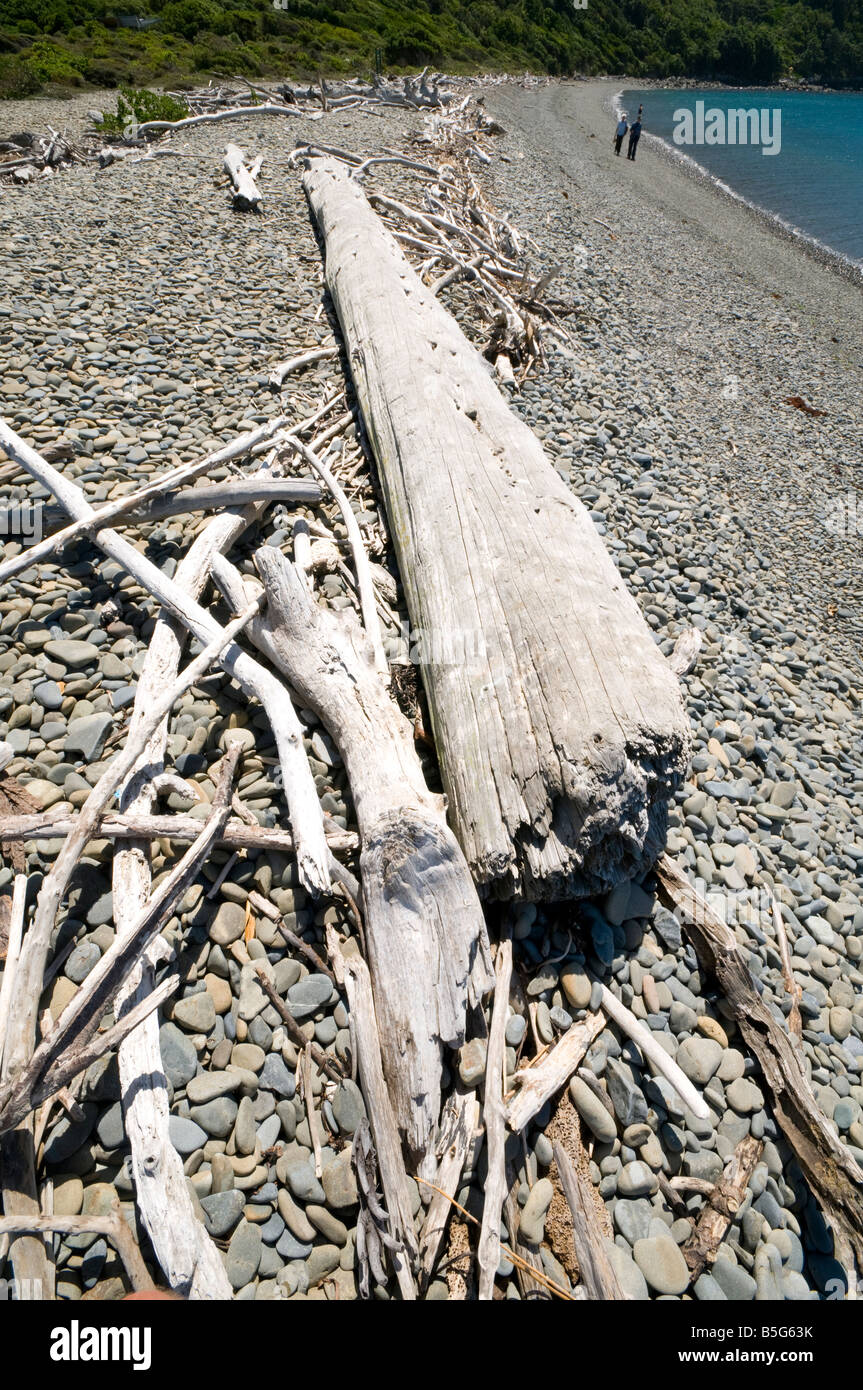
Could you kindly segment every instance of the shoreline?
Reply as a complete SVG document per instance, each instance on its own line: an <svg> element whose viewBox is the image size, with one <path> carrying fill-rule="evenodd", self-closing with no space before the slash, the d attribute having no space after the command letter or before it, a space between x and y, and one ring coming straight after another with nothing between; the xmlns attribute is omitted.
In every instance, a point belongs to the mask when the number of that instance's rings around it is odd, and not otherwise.
<svg viewBox="0 0 863 1390"><path fill-rule="evenodd" d="M855 261L782 218L780 214L750 200L713 174L695 158L675 148L661 136L645 131L643 137L667 161L686 175L709 188L718 195L731 200L754 216L775 235L790 240L822 264L826 265L853 284L863 288L863 262ZM643 90L698 90L755 92L766 91L785 91L789 89L760 87L734 88L719 84L693 88L680 88L657 85L653 89L645 86ZM607 109L611 117L618 119L622 108L620 102L624 87L620 87L608 100Z"/></svg>

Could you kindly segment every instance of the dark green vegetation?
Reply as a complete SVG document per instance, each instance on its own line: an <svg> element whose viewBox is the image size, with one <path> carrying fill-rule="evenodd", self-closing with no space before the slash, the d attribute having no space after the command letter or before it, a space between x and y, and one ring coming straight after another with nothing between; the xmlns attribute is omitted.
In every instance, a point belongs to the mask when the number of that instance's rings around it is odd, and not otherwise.
<svg viewBox="0 0 863 1390"><path fill-rule="evenodd" d="M612 72L638 77L684 75L746 83L768 82L786 73L836 86L863 84L863 0L586 0L518 0L200 0L0 0L0 97L24 96L48 84L61 86L199 82L214 74L313 76L370 73L377 51L386 70L405 69L427 64L451 71L530 69L558 74ZM143 28L128 27L136 21L156 21Z"/></svg>

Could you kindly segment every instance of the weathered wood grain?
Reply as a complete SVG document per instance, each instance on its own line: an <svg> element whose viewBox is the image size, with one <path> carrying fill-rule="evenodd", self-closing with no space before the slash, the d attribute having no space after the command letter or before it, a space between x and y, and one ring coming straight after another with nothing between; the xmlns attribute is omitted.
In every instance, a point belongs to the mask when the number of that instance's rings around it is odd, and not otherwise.
<svg viewBox="0 0 863 1390"><path fill-rule="evenodd" d="M365 424L377 461L412 625L423 635L421 664L452 822L479 885L496 894L547 898L601 892L651 865L664 845L667 800L685 772L690 740L678 685L587 513L552 467L535 435L510 411L485 365L452 318L421 282L343 164L313 157L303 182L326 247L326 279L340 322Z"/></svg>

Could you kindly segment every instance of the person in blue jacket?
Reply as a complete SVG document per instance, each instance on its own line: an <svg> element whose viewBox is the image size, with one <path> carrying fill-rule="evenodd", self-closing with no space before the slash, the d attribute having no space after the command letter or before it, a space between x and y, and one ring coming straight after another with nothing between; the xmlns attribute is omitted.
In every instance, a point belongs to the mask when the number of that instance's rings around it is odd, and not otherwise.
<svg viewBox="0 0 863 1390"><path fill-rule="evenodd" d="M620 120L616 128L614 139L615 153L619 157L623 140L628 130L628 124L627 113L623 112Z"/></svg>

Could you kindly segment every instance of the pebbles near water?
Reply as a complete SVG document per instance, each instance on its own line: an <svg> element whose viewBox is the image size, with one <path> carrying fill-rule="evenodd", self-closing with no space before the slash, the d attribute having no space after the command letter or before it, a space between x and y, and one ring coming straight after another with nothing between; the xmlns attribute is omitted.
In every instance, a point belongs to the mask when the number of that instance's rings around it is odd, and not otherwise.
<svg viewBox="0 0 863 1390"><path fill-rule="evenodd" d="M789 1007L766 892L781 904L802 999L804 1057L818 1100L842 1139L863 1162L863 955L859 540L833 536L820 521L825 481L852 488L861 410L844 363L856 329L813 318L810 262L777 250L775 292L743 256L676 213L679 174L651 194L605 169L585 127L601 121L601 88L562 85L527 92L495 87L487 100L506 128L491 169L478 171L492 201L538 242L537 265L558 264L573 342L511 398L591 514L666 653L684 626L700 627L705 642L694 673L683 681L695 742L691 776L670 810L669 850L729 920L768 1006L781 1019ZM215 182L226 130L191 129L181 144L201 158L67 173L0 201L0 252L10 269L0 294L1 412L38 448L69 441L76 455L64 468L97 501L120 495L173 463L189 461L277 412L265 380L274 363L327 338L319 255L297 173L286 165L293 139L323 139L370 153L422 124L419 117L343 113L314 124L237 120L230 138L264 156L265 216L236 217ZM617 1277L634 1298L683 1297L687 1286L680 1248L697 1222L704 1195L684 1193L685 1217L670 1210L659 1189L659 1173L712 1180L747 1133L765 1140L763 1156L714 1267L694 1284L695 1299L818 1298L838 1272L830 1236L779 1133L753 1061L649 879L574 908L524 905L513 915L516 961L544 1043L596 1004L601 980L645 1023L705 1096L711 1117L698 1120L612 1024L597 1037L569 1091L590 1146L590 1175L606 1206ZM268 895L292 929L321 951L326 923L352 928L340 903L314 904L287 855L214 853L163 932L180 959L184 985L164 1011L160 1037L176 1144L198 1215L220 1247L237 1299L355 1298L357 1193L348 1147L365 1111L355 1083L314 1080L325 1130L318 1178L305 1105L296 1093L297 1050L255 978L228 950L244 933L249 891ZM41 808L77 810L122 737L156 608L116 565L80 542L56 565L34 565L0 592L0 735L17 754L9 768ZM284 817L269 727L219 675L184 696L170 723L169 758L193 791L170 790L164 807L202 815L214 789L208 775L228 726L250 731L238 791L263 825ZM107 1211L115 1197L137 1227L115 1061L92 1066L79 1093L83 1119L55 1118L46 1133L45 1162L59 1211ZM45 999L56 1017L113 940L109 845L94 840L72 889L54 948L74 943ZM350 1058L347 1002L261 918L249 948L314 1041L339 1062ZM547 1105L518 1151L520 1235L562 1284L572 1263L547 1215L555 1191ZM119 1268L104 1240L74 1235L59 1243L58 1296L117 1296ZM339 757L308 711L300 711L321 802L341 826L353 821ZM149 553L171 574L204 521L182 518L145 528ZM298 418L313 411L335 368L327 363L288 381ZM359 503L375 557L386 561L369 474L361 474ZM481 1082L485 1047L471 1041L451 1063L467 1086ZM514 1072L529 1034L519 1005L506 1023L507 1071ZM816 425L776 400L782 392L831 403L827 421ZM0 480L10 503L44 497L26 477L0 464ZM481 1209L484 1155L455 1195L472 1212ZM33 890L59 843L25 844ZM285 542L291 519L272 508L256 537ZM448 300L474 336L479 330L474 304L462 287ZM327 575L322 592L335 608L354 601L341 576ZM520 1296L515 1271L504 1259L499 1284L506 1297ZM173 862L167 845L155 845L155 876ZM386 185L417 197L408 174ZM310 513L344 536L327 507ZM620 226L612 242L593 216ZM415 1214L430 1194L414 1184ZM736 374L738 397L721 395Z"/></svg>

